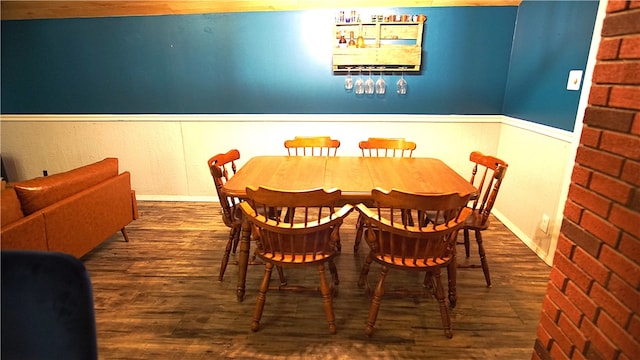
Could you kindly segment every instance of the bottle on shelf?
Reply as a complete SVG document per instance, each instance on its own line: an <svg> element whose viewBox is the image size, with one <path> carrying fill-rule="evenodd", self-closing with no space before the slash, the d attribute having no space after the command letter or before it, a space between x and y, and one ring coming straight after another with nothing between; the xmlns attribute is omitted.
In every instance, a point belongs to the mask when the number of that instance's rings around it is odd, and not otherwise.
<svg viewBox="0 0 640 360"><path fill-rule="evenodd" d="M338 43L338 47L342 48L346 48L347 46L347 39L346 41L344 30L341 33Z"/></svg>
<svg viewBox="0 0 640 360"><path fill-rule="evenodd" d="M347 47L356 47L356 42L354 36L354 31L350 31L350 36L349 41L347 45Z"/></svg>
<svg viewBox="0 0 640 360"><path fill-rule="evenodd" d="M365 42L364 38L361 33L360 33L357 38L356 43L356 47L359 48L364 48L365 46Z"/></svg>

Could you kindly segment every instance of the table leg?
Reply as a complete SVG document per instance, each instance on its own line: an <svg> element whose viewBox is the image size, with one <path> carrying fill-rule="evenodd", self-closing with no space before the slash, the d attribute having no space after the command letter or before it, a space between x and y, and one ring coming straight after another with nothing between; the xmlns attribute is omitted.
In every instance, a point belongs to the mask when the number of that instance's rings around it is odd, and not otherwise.
<svg viewBox="0 0 640 360"><path fill-rule="evenodd" d="M241 229L240 240L239 244L238 271L237 294L237 299L240 303L244 300L245 290L245 285L248 265L249 263L250 243L251 227L250 222L244 216L243 219Z"/></svg>

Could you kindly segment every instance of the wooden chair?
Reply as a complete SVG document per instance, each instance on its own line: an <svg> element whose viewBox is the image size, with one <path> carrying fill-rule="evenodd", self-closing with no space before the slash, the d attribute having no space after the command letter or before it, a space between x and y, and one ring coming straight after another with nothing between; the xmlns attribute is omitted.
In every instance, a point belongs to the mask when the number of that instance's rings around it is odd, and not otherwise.
<svg viewBox="0 0 640 360"><path fill-rule="evenodd" d="M331 156L335 157L340 144L340 140L331 139L330 136L297 136L293 139L284 141L284 145L287 150L289 156L323 156L327 157ZM338 251L341 251L341 243L339 240L336 244Z"/></svg>
<svg viewBox="0 0 640 360"><path fill-rule="evenodd" d="M230 228L229 239L227 243L221 264L218 280L222 282L231 252L235 254L239 240L240 233L242 222L242 216L238 205L241 199L227 195L224 190L223 187L226 182L236 171L236 166L235 161L240 158L240 154L237 149L233 149L225 153L221 153L211 157L208 161L208 165L211 173L222 210L222 218L225 225Z"/></svg>
<svg viewBox="0 0 640 360"><path fill-rule="evenodd" d="M352 205L337 206L342 194L339 190L326 191L319 189L297 192L247 187L247 201L240 204L242 211L252 225L252 235L256 243L255 255L265 262L265 273L261 283L251 327L254 332L258 330L264 307L273 267L293 267L316 266L320 275L320 291L322 295L325 313L330 333L336 334L336 327L331 297L336 293L339 280L336 267L333 259L338 253L335 246L343 219L354 209ZM278 290L311 290L301 286L280 285ZM331 286L328 285L325 276L325 263L328 263L332 278ZM282 209L277 213L273 213L272 209Z"/></svg>
<svg viewBox="0 0 640 360"><path fill-rule="evenodd" d="M508 166L506 162L493 156L489 156L477 151L473 151L470 155L470 161L474 163L470 181L479 191L471 200L470 206L473 211L465 223L463 229L465 254L468 259L470 255L470 231L474 232L476 241L478 246L478 251L487 286L492 287L490 276L489 267L486 258L485 251L483 246L482 231L486 230L490 225L489 216L498 194L503 179L506 173ZM475 268L480 266L474 265L458 266Z"/></svg>
<svg viewBox="0 0 640 360"><path fill-rule="evenodd" d="M416 143L412 141L408 141L403 138L369 138L366 140L359 142L359 148L361 149L363 157L412 157L412 153L416 148ZM358 252L362 237L363 227L360 216L356 224L357 229L354 244L354 253Z"/></svg>
<svg viewBox="0 0 640 360"><path fill-rule="evenodd" d="M332 139L328 136L313 136L309 137L299 136L294 137L296 138L284 141L284 145L287 150L289 156L336 156L340 144L339 140Z"/></svg>
<svg viewBox="0 0 640 360"><path fill-rule="evenodd" d="M385 292L384 283L389 269L425 272L424 288L429 289L438 301L445 334L448 338L452 338L452 328L441 279L441 268L455 264L455 253L456 235L471 211L466 206L470 196L463 197L456 193L437 195L419 195L393 190L388 193L375 188L372 192L374 209L358 203L357 209L364 218L365 230L365 238L370 250L362 269L358 284L361 287L365 286L369 295L373 294L368 317L365 327L365 335L372 336L379 309L381 300ZM370 264L374 261L382 265L379 281L373 293L367 280ZM399 293L406 294L407 290Z"/></svg>
<svg viewBox="0 0 640 360"><path fill-rule="evenodd" d="M416 142L408 141L403 138L370 138L367 140L359 142L359 146L362 152L362 156L373 157L411 157L413 152L416 148Z"/></svg>

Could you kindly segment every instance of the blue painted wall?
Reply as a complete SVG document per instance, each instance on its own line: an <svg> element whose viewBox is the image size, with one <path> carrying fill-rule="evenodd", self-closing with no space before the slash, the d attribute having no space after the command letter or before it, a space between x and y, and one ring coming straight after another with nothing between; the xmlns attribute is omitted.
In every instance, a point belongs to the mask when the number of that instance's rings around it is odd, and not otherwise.
<svg viewBox="0 0 640 360"><path fill-rule="evenodd" d="M501 114L517 7L438 7L396 9L398 13L424 13L428 16L423 43L423 72L407 75L409 94L400 97L393 89L400 73L387 76L388 90L386 96L357 96L343 89L344 76L332 74L331 63L332 11L267 12L85 19L2 21L2 113L195 113L214 114L237 113L366 113L453 114ZM308 24L316 21L326 28L316 35Z"/></svg>
<svg viewBox="0 0 640 360"><path fill-rule="evenodd" d="M423 13L427 15L423 45L423 71L407 75L409 94L398 96L393 89L400 74L385 75L389 90L385 96L356 96L343 90L344 76L331 72L331 29L332 11L265 12L139 17L1 21L1 113L108 114L158 113L163 114L321 113L478 114L504 114L566 130L572 130L580 93L566 90L568 70L585 68L598 5L596 1L525 1L518 7L449 7L392 9L399 13ZM324 30L314 33L313 23Z"/></svg>
<svg viewBox="0 0 640 360"><path fill-rule="evenodd" d="M569 70L585 70L598 7L598 1L524 1L519 7L504 103L504 114L570 131L573 130L581 91L570 91L566 89Z"/></svg>

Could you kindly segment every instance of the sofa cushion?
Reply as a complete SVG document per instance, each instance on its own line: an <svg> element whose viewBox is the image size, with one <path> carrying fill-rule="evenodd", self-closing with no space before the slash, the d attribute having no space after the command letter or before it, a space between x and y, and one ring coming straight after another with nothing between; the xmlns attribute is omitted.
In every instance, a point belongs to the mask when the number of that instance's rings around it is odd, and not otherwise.
<svg viewBox="0 0 640 360"><path fill-rule="evenodd" d="M20 200L23 213L27 215L44 208L72 195L102 182L107 179L118 175L118 158L107 158L101 161L71 170L66 172L15 183L13 185Z"/></svg>
<svg viewBox="0 0 640 360"><path fill-rule="evenodd" d="M2 190L1 195L1 209L0 216L1 220L0 225L2 227L24 217L20 202L17 196L16 192L14 188L7 188Z"/></svg>

